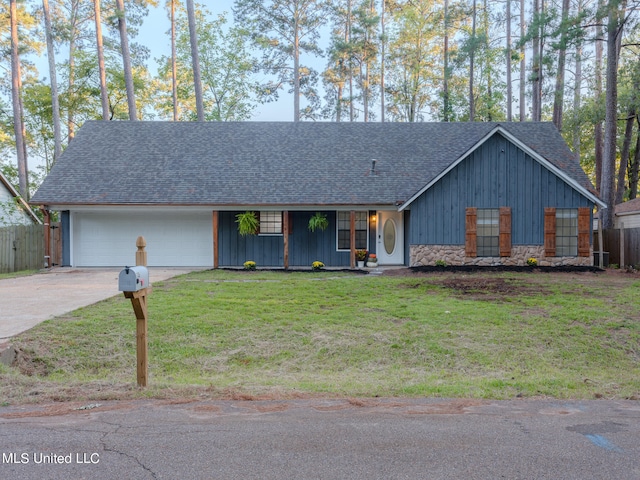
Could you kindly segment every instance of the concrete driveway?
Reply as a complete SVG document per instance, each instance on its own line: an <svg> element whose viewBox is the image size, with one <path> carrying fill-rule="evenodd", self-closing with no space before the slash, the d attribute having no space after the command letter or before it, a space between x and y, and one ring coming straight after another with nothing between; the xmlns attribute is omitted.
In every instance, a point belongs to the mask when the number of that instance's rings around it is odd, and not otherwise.
<svg viewBox="0 0 640 480"><path fill-rule="evenodd" d="M118 276L121 268L56 268L32 275L5 279L0 279L0 342L29 329L46 320L119 294L118 287ZM149 272L151 284L198 269L150 267Z"/></svg>

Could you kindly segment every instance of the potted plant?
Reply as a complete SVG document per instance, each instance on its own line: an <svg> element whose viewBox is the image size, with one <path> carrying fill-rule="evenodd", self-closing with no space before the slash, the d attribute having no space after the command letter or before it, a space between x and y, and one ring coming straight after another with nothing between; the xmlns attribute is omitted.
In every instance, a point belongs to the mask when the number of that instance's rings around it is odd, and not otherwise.
<svg viewBox="0 0 640 480"><path fill-rule="evenodd" d="M308 227L309 231L314 232L316 231L316 229L323 231L328 227L328 220L325 214L320 212L316 212L309 220Z"/></svg>
<svg viewBox="0 0 640 480"><path fill-rule="evenodd" d="M250 235L256 235L258 231L259 225L259 221L255 212L247 211L236 215L236 223L238 224L238 228L239 234L243 236Z"/></svg>
<svg viewBox="0 0 640 480"><path fill-rule="evenodd" d="M325 266L323 262L319 261L314 261L312 264L312 270L317 271L323 270Z"/></svg>
<svg viewBox="0 0 640 480"><path fill-rule="evenodd" d="M368 252L364 249L358 249L356 250L355 251L355 257L359 268L363 268L364 266L364 262L366 258Z"/></svg>
<svg viewBox="0 0 640 480"><path fill-rule="evenodd" d="M243 265L246 270L256 270L256 263L257 262L249 260L251 261L245 261Z"/></svg>

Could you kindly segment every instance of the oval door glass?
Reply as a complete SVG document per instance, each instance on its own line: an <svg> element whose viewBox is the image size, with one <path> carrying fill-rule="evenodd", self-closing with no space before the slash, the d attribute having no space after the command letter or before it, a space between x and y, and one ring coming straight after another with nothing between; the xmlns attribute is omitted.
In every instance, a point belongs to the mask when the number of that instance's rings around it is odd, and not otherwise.
<svg viewBox="0 0 640 480"><path fill-rule="evenodd" d="M395 249L396 241L396 229L395 222L391 219L386 219L383 229L383 241L385 250L388 255L392 255Z"/></svg>

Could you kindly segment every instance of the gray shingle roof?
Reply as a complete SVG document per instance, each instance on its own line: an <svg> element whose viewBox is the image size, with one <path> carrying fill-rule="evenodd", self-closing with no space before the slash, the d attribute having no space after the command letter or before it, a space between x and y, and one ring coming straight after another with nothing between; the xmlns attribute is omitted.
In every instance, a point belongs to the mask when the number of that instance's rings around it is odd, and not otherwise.
<svg viewBox="0 0 640 480"><path fill-rule="evenodd" d="M222 123L214 122L115 122L89 121L84 124L34 196L31 203L55 205L106 205L133 204L230 206L235 205L394 205L411 197L499 125L557 167L590 192L594 192L592 185L555 127L548 123L311 123L255 122ZM376 159L376 175L371 175L372 159Z"/></svg>

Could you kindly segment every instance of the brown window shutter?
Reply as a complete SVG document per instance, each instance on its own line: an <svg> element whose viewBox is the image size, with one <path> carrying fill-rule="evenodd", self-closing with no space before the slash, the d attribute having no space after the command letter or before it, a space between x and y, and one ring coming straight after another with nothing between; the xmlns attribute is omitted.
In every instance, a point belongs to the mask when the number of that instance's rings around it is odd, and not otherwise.
<svg viewBox="0 0 640 480"><path fill-rule="evenodd" d="M590 232L591 214L590 216L591 209L588 207L578 208L578 256L583 257L590 257Z"/></svg>
<svg viewBox="0 0 640 480"><path fill-rule="evenodd" d="M501 207L499 210L499 249L501 257L507 257L511 256L511 207Z"/></svg>
<svg viewBox="0 0 640 480"><path fill-rule="evenodd" d="M465 254L469 257L477 257L477 209L474 207L468 207L466 210L465 233Z"/></svg>
<svg viewBox="0 0 640 480"><path fill-rule="evenodd" d="M552 207L550 208L545 208L544 217L544 242L545 256L550 257L555 256L556 252L556 209Z"/></svg>

